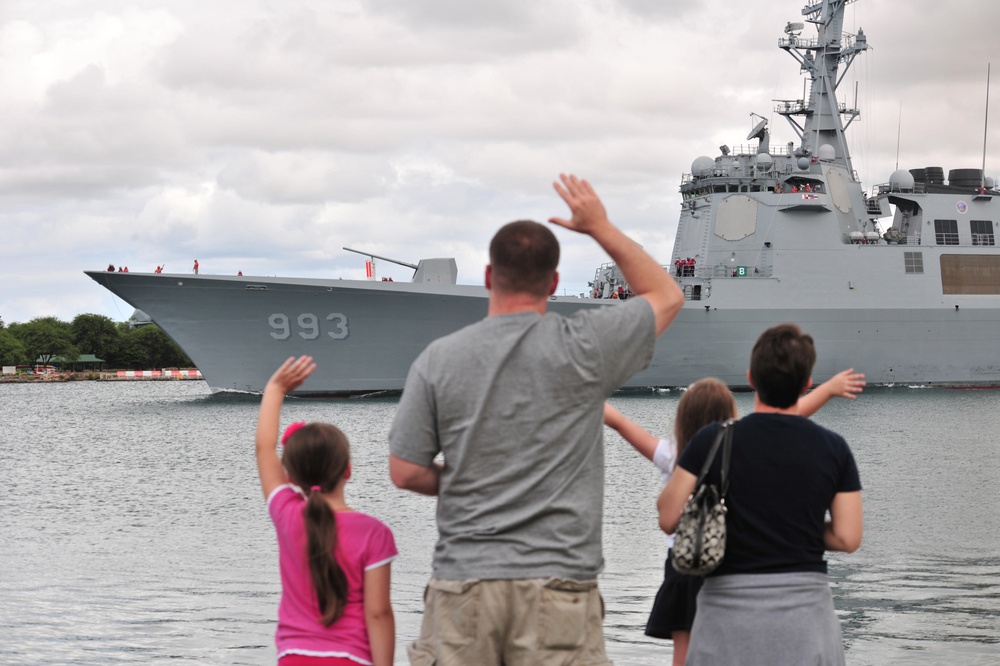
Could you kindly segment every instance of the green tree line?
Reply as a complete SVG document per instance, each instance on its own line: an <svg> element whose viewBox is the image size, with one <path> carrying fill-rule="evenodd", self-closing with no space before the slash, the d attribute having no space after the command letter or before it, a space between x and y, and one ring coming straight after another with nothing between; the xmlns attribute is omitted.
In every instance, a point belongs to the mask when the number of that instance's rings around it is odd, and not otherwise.
<svg viewBox="0 0 1000 666"><path fill-rule="evenodd" d="M78 360L81 354L92 354L105 361L105 368L128 369L149 369L192 366L191 360L164 332L152 323L131 329L127 322L115 322L107 316L93 314L79 314L69 323L54 317L39 317L25 323L12 323L6 326L0 318L0 365L50 364L57 357L67 364Z"/></svg>

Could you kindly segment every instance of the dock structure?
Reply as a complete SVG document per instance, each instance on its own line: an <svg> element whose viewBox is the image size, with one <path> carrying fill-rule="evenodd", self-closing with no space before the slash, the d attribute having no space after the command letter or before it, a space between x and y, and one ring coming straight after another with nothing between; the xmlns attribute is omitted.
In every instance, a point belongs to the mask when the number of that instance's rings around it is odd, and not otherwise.
<svg viewBox="0 0 1000 666"><path fill-rule="evenodd" d="M138 380L173 380L196 379L204 379L198 369L189 369L187 370L119 370L100 373L100 380L105 381Z"/></svg>
<svg viewBox="0 0 1000 666"><path fill-rule="evenodd" d="M0 382L7 383L52 382L85 381L166 381L189 380L204 380L201 372L197 369L164 369L162 370L120 370L98 371L64 372L55 371L40 373L6 373L0 377Z"/></svg>

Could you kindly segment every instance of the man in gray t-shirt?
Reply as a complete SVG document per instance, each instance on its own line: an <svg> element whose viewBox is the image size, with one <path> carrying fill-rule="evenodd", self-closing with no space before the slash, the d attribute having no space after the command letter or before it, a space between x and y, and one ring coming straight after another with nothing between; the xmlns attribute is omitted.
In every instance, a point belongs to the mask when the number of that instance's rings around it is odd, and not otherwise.
<svg viewBox="0 0 1000 666"><path fill-rule="evenodd" d="M390 434L390 472L396 486L437 497L438 536L421 637L409 649L413 664L606 663L601 627L603 609L595 579L602 568L601 535L603 492L603 401L632 375L649 365L655 340L678 312L684 299L674 280L646 253L609 222L602 203L586 181L563 175L555 187L572 212L572 219L552 218L551 223L592 236L619 266L635 297L624 303L583 309L569 317L546 313L546 303L557 287L558 242L548 227L526 220L505 225L492 240L485 282L491 296L487 318L432 343L412 365ZM443 452L443 465L434 461Z"/></svg>

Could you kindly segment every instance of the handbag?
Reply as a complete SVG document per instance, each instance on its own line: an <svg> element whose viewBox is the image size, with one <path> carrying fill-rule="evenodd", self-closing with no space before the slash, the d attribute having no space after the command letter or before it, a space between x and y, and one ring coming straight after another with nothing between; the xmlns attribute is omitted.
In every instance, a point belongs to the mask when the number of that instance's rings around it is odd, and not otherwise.
<svg viewBox="0 0 1000 666"><path fill-rule="evenodd" d="M726 511L725 496L728 489L730 460L735 419L725 422L721 425L696 482L694 491L686 503L679 520L675 533L672 551L672 563L675 570L682 574L703 576L715 570L724 558L726 544ZM705 482L705 478L721 446L722 450L722 467L719 487Z"/></svg>

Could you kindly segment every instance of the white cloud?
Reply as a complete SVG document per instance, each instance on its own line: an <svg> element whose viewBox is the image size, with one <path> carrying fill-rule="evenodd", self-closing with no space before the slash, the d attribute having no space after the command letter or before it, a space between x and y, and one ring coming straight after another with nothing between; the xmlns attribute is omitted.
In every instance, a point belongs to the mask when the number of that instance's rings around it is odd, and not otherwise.
<svg viewBox="0 0 1000 666"><path fill-rule="evenodd" d="M0 317L9 322L47 314L67 319L86 310L120 317L115 300L81 273L114 262L147 271L161 263L186 272L196 256L205 271L361 277L364 258L342 251L344 245L411 262L429 256L456 256L462 282L480 282L488 240L500 223L519 218L547 219L565 208L549 185L561 170L587 175L605 197L613 219L663 261L668 261L677 220L679 179L698 155L716 155L718 145L744 142L755 112L770 118L774 146L794 138L786 123L772 113L772 100L802 96L796 63L776 47L786 21L801 20L801 1L734 3L726 0L674 3L646 0L517 0L488 4L451 0L291 0L279 4L254 0L82 0L67 4L6 0L0 22L0 219L7 260L0 265ZM901 166L978 167L981 155L986 63L993 60L1000 15L980 0L910 0L904 13L893 5L863 0L847 7L847 30L863 27L874 49L858 58L841 89L842 101L854 101L855 79L863 115L849 133L856 168L867 186L885 180L895 167L897 127ZM572 292L581 291L604 256L592 242L558 229L563 246L562 283ZM406 280L410 270L380 261L380 274ZM995 153L1000 129L993 129L989 143Z"/></svg>

